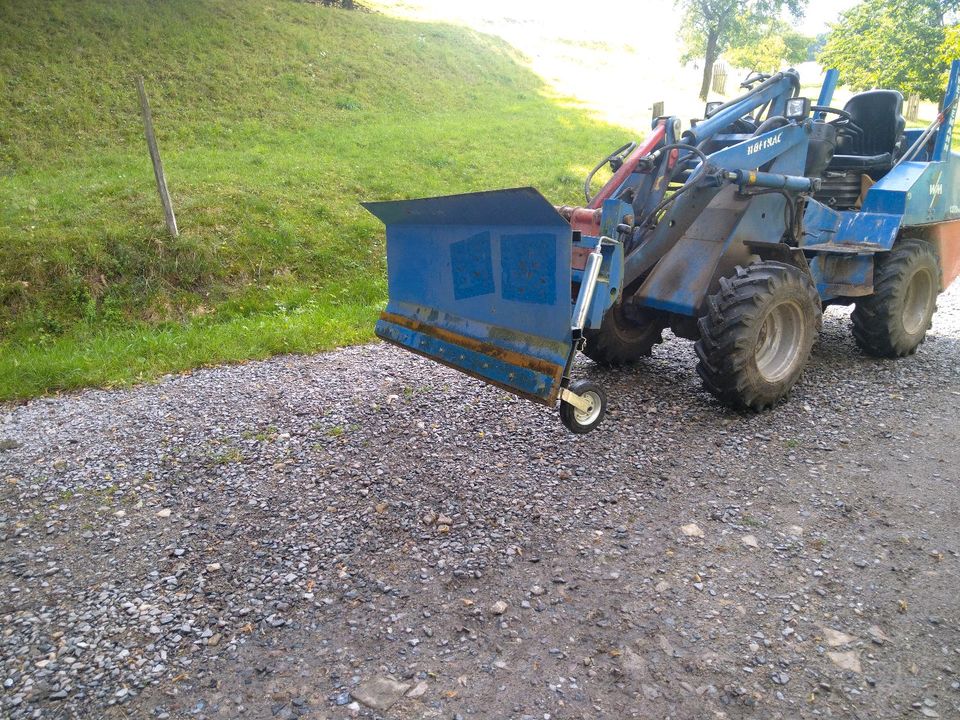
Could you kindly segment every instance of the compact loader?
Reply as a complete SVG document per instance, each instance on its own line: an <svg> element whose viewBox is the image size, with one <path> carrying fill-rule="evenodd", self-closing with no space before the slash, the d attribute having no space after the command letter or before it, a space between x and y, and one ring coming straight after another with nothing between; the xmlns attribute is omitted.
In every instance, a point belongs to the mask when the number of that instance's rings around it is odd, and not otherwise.
<svg viewBox="0 0 960 720"><path fill-rule="evenodd" d="M630 364L651 353L665 329L695 342L699 374L706 389L730 407L759 412L784 398L800 377L820 327L825 305L853 305L852 332L862 351L882 358L912 354L924 339L940 293L960 272L960 163L951 148L960 73L960 61L953 62L940 116L926 129L905 129L900 92L876 89L854 95L841 109L830 106L839 75L828 70L816 105L801 95L796 71L750 76L736 100L708 104L703 117L684 129L677 117L657 117L646 140L616 149L587 176L584 205L555 207L532 187L363 205L386 224L389 302L376 327L377 336L521 396L559 409L562 422L575 434L593 430L605 416L606 394L597 383L570 377L577 350L601 365ZM591 177L606 163L613 177L593 195Z"/></svg>

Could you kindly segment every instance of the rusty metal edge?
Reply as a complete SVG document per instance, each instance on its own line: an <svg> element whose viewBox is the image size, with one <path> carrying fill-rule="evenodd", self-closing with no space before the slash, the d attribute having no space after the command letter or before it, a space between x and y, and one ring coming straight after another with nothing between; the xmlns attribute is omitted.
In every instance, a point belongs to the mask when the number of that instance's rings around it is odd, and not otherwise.
<svg viewBox="0 0 960 720"><path fill-rule="evenodd" d="M504 349L458 333L426 324L407 317L383 311L380 319L435 338L442 341L451 343L481 354L519 367L535 371L553 377L558 366L554 363L517 352Z"/></svg>
<svg viewBox="0 0 960 720"><path fill-rule="evenodd" d="M412 347L388 338L381 337L381 339L400 348L444 365L487 384L495 386L516 396L549 407L555 407L559 394L560 386L555 377L554 388L551 392L550 397L546 399L532 394L522 392L514 388L482 375L469 371L460 366L446 360L424 352Z"/></svg>
<svg viewBox="0 0 960 720"><path fill-rule="evenodd" d="M457 370L469 376L500 388L517 396L550 407L555 406L559 396L560 386L565 367L520 353L495 347L481 341L447 330L430 326L409 318L384 311L380 315L380 319L467 349L503 362L540 373L551 377L553 382L550 396L546 399L536 395L520 391L510 386L466 369L456 364L388 338L381 338L388 342Z"/></svg>

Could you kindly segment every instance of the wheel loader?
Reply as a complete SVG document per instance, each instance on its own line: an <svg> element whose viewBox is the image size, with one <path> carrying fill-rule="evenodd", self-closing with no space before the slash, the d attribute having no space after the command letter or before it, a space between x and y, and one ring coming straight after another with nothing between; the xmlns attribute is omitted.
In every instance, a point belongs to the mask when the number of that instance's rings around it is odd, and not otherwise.
<svg viewBox="0 0 960 720"><path fill-rule="evenodd" d="M852 328L857 345L868 355L894 358L914 353L928 331L938 295L960 272L960 163L951 148L960 73L960 61L953 61L939 117L925 129L905 129L900 92L876 89L856 94L841 108L831 105L839 74L829 69L816 102L800 94L800 79L794 70L748 77L735 100L708 104L702 117L684 126L678 117L657 117L647 138L618 148L598 164L586 179L584 205L556 207L531 187L410 200L364 203L386 226L389 301L375 328L378 337L523 397L558 409L563 423L576 434L597 428L606 412L606 394L596 382L571 378L577 351L601 365L626 365L650 354L665 329L694 342L703 386L726 405L746 411L763 411L786 397L805 369L826 305L853 305ZM607 163L613 175L594 195L591 179Z"/></svg>

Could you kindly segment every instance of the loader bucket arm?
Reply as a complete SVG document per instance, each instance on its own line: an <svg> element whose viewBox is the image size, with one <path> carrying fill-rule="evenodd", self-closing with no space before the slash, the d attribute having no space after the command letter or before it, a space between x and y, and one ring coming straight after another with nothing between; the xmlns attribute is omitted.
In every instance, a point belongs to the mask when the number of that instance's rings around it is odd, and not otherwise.
<svg viewBox="0 0 960 720"><path fill-rule="evenodd" d="M573 345L571 322L571 273L572 233L570 226L541 194L530 187L506 190L402 201L363 203L364 207L386 224L389 303L376 326L376 334L385 340L524 397L548 405L556 404Z"/></svg>

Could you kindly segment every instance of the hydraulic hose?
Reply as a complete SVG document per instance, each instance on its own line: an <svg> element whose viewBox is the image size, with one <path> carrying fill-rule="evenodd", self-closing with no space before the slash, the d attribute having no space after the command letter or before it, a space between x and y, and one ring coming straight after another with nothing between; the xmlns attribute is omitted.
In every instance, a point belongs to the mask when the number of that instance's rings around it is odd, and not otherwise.
<svg viewBox="0 0 960 720"><path fill-rule="evenodd" d="M700 182L708 159L705 153L697 147L684 143L672 143L662 147L650 155L651 160L655 161L664 151L679 150L686 150L698 156L701 160L694 172L684 185L670 196L662 200L643 220L644 221L654 218L666 207L681 195L689 190ZM640 226L643 222L638 218L634 225ZM678 158L677 167L680 163Z"/></svg>
<svg viewBox="0 0 960 720"><path fill-rule="evenodd" d="M592 200L590 189L593 178L598 171L607 163L617 158L628 154L634 150L637 146L636 142L631 141L625 144L601 160L587 175L584 184L584 196L588 205Z"/></svg>

